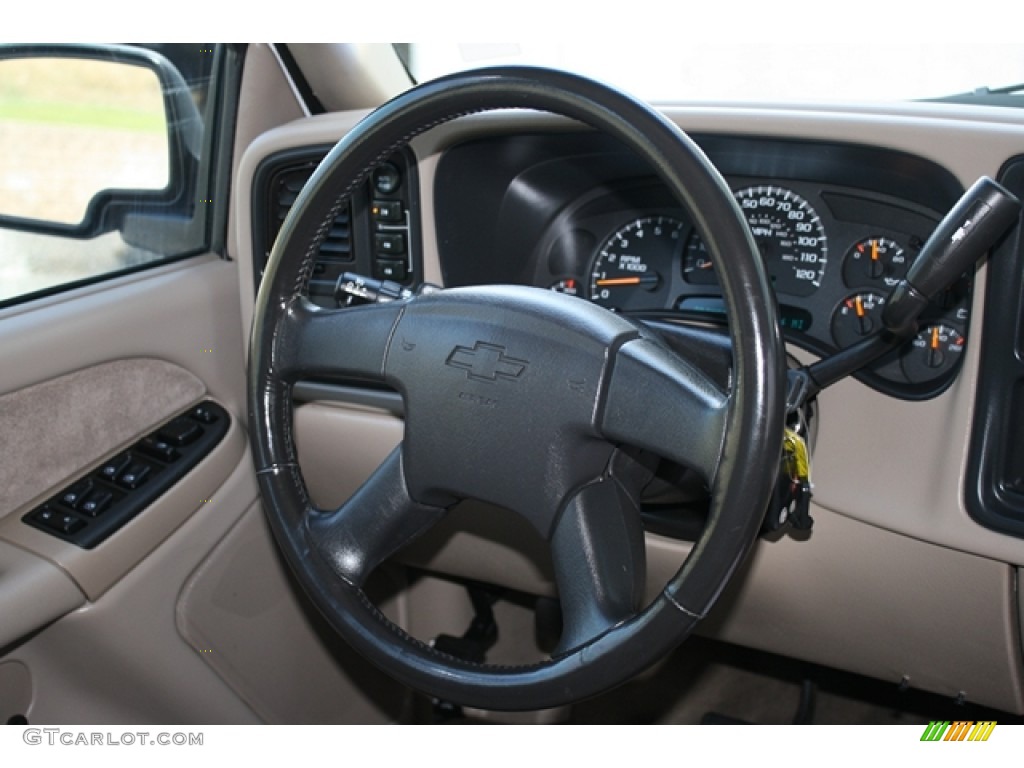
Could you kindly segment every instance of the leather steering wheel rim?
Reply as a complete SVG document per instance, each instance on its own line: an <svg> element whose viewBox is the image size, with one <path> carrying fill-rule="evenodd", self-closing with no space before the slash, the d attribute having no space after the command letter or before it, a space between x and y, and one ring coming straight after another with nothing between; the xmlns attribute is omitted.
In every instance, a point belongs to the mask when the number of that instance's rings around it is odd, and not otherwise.
<svg viewBox="0 0 1024 768"><path fill-rule="evenodd" d="M453 75L415 87L373 112L332 149L297 199L273 248L257 299L250 344L248 384L250 437L256 471L271 529L298 580L333 627L360 653L409 686L460 704L490 709L535 709L571 703L610 688L648 667L680 643L710 608L754 541L776 476L783 430L785 365L772 291L752 236L728 186L701 151L679 128L649 107L613 89L572 74L539 68L505 67ZM450 366L458 349L485 350L507 368L506 378L517 378L526 365L503 346L482 342L493 312L526 328L539 316L545 333L564 326L583 335L605 359L596 380L588 445L629 443L674 460L692 459L704 471L711 493L710 516L704 532L680 570L648 607L597 619L583 635L550 660L523 667L480 665L448 656L411 637L387 620L365 596L361 582L373 567L435 522L455 498L428 484L423 459L411 449L413 422L407 422L407 440L341 510L327 514L313 508L301 475L292 432L291 388L301 377L392 379L405 351L429 345L405 339L434 317L472 316L454 348L446 336L434 362ZM381 161L422 132L466 114L508 108L539 110L569 117L617 138L644 159L695 220L715 261L729 318L734 362L730 389L718 392L648 333L592 304L531 289L458 289L396 303L333 311L315 309L303 296L320 243L343 202ZM621 393L636 387L684 424L658 413L653 419ZM585 557L581 567L592 591L615 586ZM536 522L542 527L562 526L564 511ZM426 442L427 426L415 427L420 446ZM584 494L575 486L572 491L570 506ZM454 477L474 488L474 477ZM529 374L545 372L534 360ZM628 598L611 597L613 607Z"/></svg>

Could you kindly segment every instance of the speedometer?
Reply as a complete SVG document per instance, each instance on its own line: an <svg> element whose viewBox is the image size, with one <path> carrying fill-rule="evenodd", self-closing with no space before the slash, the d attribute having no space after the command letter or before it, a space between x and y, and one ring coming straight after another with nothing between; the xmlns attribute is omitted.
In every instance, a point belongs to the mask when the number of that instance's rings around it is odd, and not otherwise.
<svg viewBox="0 0 1024 768"><path fill-rule="evenodd" d="M796 296L809 296L820 286L827 264L827 240L822 222L815 210L799 195L782 187L770 186L756 186L740 190L734 194L745 215L776 291Z"/></svg>

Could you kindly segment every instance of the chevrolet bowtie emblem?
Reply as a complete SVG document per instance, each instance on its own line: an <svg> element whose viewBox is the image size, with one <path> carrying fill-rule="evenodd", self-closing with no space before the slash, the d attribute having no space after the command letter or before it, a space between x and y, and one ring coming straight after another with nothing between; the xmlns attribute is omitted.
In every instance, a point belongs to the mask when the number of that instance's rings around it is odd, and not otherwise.
<svg viewBox="0 0 1024 768"><path fill-rule="evenodd" d="M494 382L499 378L515 380L525 371L529 361L506 356L504 347L479 341L471 348L456 345L446 360L446 365L465 370L469 379Z"/></svg>

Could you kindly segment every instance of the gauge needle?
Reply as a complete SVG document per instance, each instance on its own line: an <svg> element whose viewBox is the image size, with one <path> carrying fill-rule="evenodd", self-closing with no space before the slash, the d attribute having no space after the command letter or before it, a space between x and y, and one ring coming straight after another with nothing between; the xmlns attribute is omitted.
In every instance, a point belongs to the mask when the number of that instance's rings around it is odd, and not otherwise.
<svg viewBox="0 0 1024 768"><path fill-rule="evenodd" d="M854 307L856 315L858 319L859 331L861 335L868 335L872 330L874 325L864 309L862 297L857 295L854 299Z"/></svg>
<svg viewBox="0 0 1024 768"><path fill-rule="evenodd" d="M650 273L640 276L634 276L614 278L603 278L595 281L595 285L601 287L608 287L638 285L651 286L651 289L659 283L659 276L655 273Z"/></svg>
<svg viewBox="0 0 1024 768"><path fill-rule="evenodd" d="M878 240L871 240L871 258L874 262L878 260Z"/></svg>
<svg viewBox="0 0 1024 768"><path fill-rule="evenodd" d="M933 368L937 368L941 366L944 360L944 356L939 348L939 327L935 325L932 329L930 349L928 355L928 365Z"/></svg>

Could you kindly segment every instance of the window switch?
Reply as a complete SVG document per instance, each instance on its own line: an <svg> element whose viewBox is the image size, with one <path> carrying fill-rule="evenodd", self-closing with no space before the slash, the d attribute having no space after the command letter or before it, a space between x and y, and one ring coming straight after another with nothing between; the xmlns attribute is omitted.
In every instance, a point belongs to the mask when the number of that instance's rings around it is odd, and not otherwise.
<svg viewBox="0 0 1024 768"><path fill-rule="evenodd" d="M140 441L137 447L139 451L147 455L165 462L169 463L174 461L180 457L179 453L172 445L158 437L148 436Z"/></svg>
<svg viewBox="0 0 1024 768"><path fill-rule="evenodd" d="M113 493L103 490L96 490L91 493L79 504L78 511L90 517L96 517L107 509L111 504L113 500Z"/></svg>
<svg viewBox="0 0 1024 768"><path fill-rule="evenodd" d="M104 479L110 482L115 482L123 470L127 467L131 460L130 454L125 453L117 456L110 460L99 469L98 474Z"/></svg>
<svg viewBox="0 0 1024 768"><path fill-rule="evenodd" d="M71 509L77 509L79 505L93 487L93 482L89 477L76 483L64 491L60 496L60 503Z"/></svg>
<svg viewBox="0 0 1024 768"><path fill-rule="evenodd" d="M85 522L81 520L76 516L72 514L59 512L45 506L32 516L35 521L52 530L65 535L70 535L76 532L85 526Z"/></svg>
<svg viewBox="0 0 1024 768"><path fill-rule="evenodd" d="M143 484L148 478L152 471L150 467L140 462L132 462L124 471L116 482L121 486L130 490L134 490Z"/></svg>

